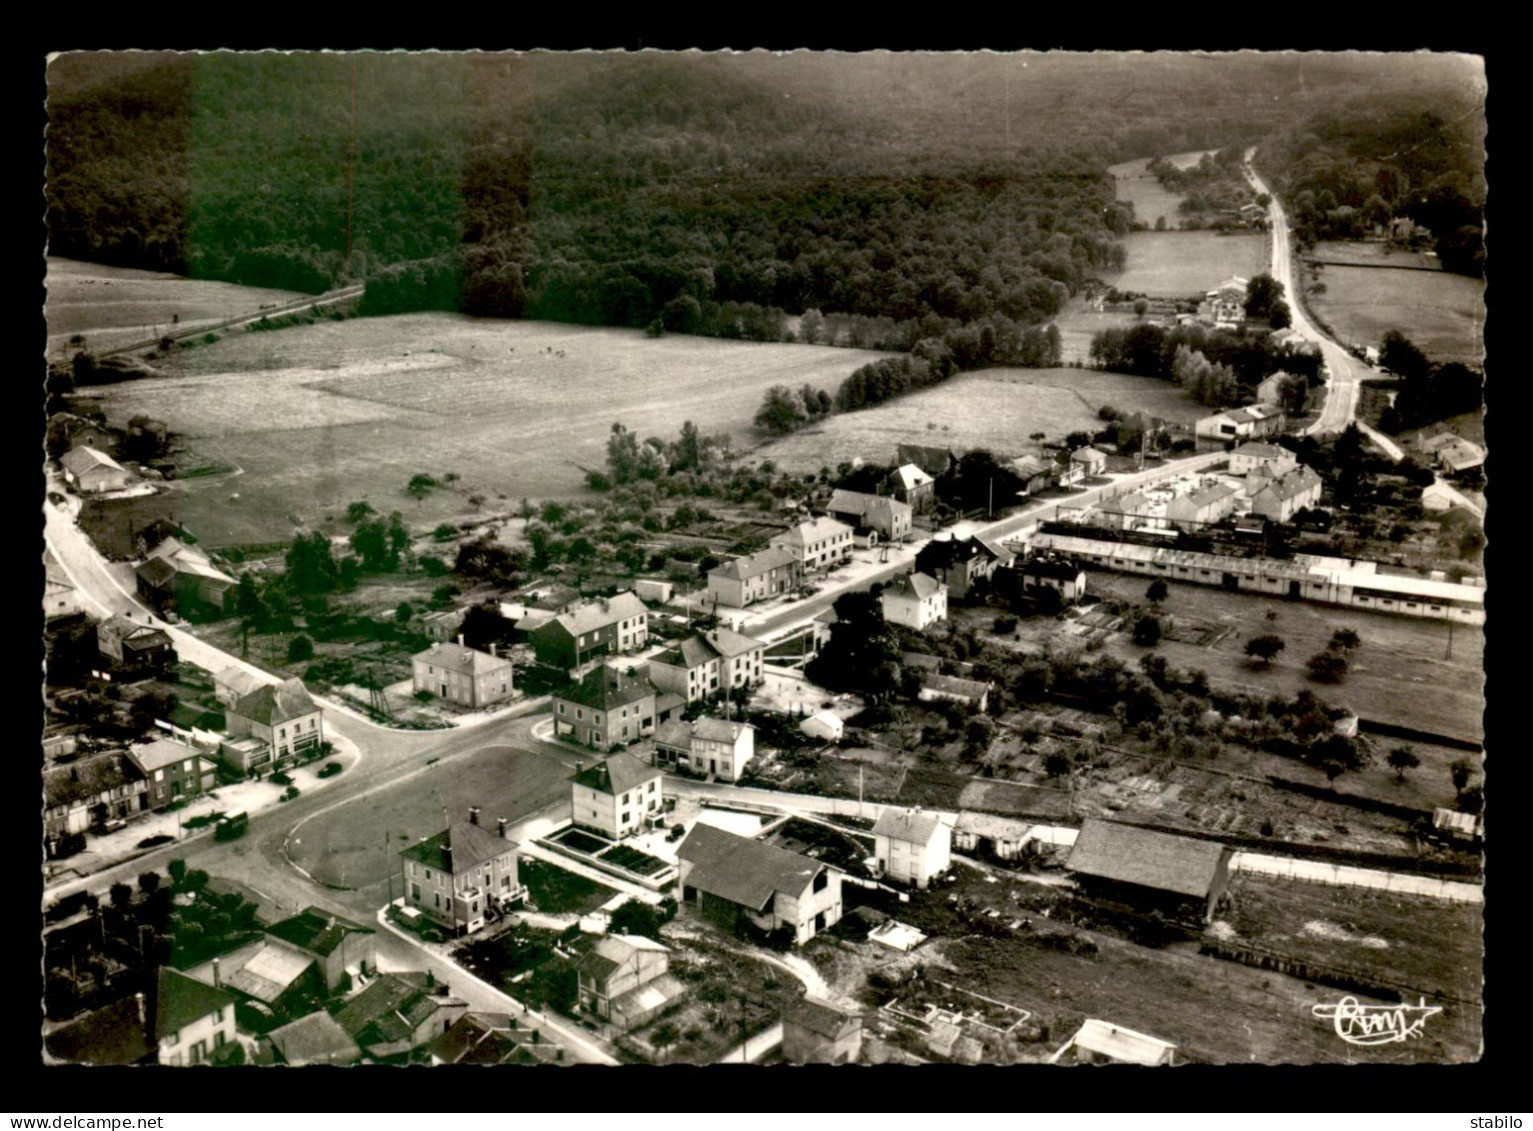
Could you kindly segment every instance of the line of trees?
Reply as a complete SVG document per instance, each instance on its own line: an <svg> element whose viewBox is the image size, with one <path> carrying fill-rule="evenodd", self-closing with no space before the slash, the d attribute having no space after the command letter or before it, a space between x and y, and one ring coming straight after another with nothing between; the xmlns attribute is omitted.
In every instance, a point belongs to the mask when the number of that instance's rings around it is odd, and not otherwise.
<svg viewBox="0 0 1533 1131"><path fill-rule="evenodd" d="M1395 434L1454 416L1478 411L1483 405L1483 375L1460 363L1435 364L1399 330L1390 330L1383 336L1379 354L1380 365L1400 378L1401 386L1393 404L1384 410L1380 418L1380 430Z"/></svg>

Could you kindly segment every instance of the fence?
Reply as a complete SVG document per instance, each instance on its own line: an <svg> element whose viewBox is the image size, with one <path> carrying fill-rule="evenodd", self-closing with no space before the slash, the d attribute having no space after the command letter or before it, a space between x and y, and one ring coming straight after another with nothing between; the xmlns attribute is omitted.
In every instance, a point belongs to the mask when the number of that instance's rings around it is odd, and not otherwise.
<svg viewBox="0 0 1533 1131"><path fill-rule="evenodd" d="M1477 884L1444 880L1432 877L1372 870L1324 862L1237 852L1232 860L1231 869L1259 875L1416 895L1462 903L1483 903L1483 890Z"/></svg>

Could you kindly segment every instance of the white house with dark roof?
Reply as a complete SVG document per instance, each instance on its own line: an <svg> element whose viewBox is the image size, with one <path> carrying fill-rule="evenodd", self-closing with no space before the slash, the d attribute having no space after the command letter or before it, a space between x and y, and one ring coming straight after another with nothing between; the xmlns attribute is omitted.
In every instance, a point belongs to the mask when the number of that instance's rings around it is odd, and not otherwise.
<svg viewBox="0 0 1533 1131"><path fill-rule="evenodd" d="M237 738L252 738L268 747L270 758L235 767L246 771L261 770L317 754L324 741L323 717L321 709L308 693L301 680L294 677L275 685L265 684L240 697L234 706L225 711L230 733Z"/></svg>
<svg viewBox="0 0 1533 1131"><path fill-rule="evenodd" d="M854 541L861 545L872 546L880 539L886 542L901 542L910 534L914 511L911 505L891 497L836 488L826 508L830 517L851 526L854 532Z"/></svg>
<svg viewBox="0 0 1533 1131"><path fill-rule="evenodd" d="M461 643L439 643L412 657L413 685L415 692L426 692L469 709L479 709L510 699L513 694L513 666L510 658L466 647Z"/></svg>
<svg viewBox="0 0 1533 1131"><path fill-rule="evenodd" d="M789 549L773 546L756 553L739 557L714 568L707 574L707 591L710 598L718 603L737 608L743 608L756 601L787 593L797 585L803 571L799 556Z"/></svg>
<svg viewBox="0 0 1533 1131"><path fill-rule="evenodd" d="M623 1031L642 1025L685 991L685 984L668 973L670 947L643 936L607 935L576 962L578 1008Z"/></svg>
<svg viewBox="0 0 1533 1131"><path fill-rule="evenodd" d="M1170 524L1182 530L1195 530L1202 526L1214 523L1227 516L1233 511L1240 493L1237 487L1224 483L1220 483L1177 496L1166 506L1166 518Z"/></svg>
<svg viewBox="0 0 1533 1131"><path fill-rule="evenodd" d="M1278 475L1297 465L1297 454L1279 445L1257 442L1247 442L1234 449L1230 454L1229 472L1235 475L1244 475L1259 467L1266 467Z"/></svg>
<svg viewBox="0 0 1533 1131"><path fill-rule="evenodd" d="M704 914L729 926L742 921L768 932L785 928L792 932L794 944L801 944L841 919L841 873L823 862L698 822L677 847L683 900L698 907Z"/></svg>
<svg viewBox="0 0 1533 1131"><path fill-rule="evenodd" d="M572 819L576 825L592 829L614 841L644 829L646 819L662 812L661 770L645 763L629 752L623 750L583 769L573 776L571 797Z"/></svg>
<svg viewBox="0 0 1533 1131"><path fill-rule="evenodd" d="M1093 447L1087 445L1073 451L1070 456L1070 463L1078 468L1087 476L1097 476L1102 474L1105 469L1106 454Z"/></svg>
<svg viewBox="0 0 1533 1131"><path fill-rule="evenodd" d="M73 448L59 459L66 483L82 494L98 494L126 489L137 482L137 477L107 454L96 449L82 445Z"/></svg>
<svg viewBox="0 0 1533 1131"><path fill-rule="evenodd" d="M885 587L879 597L885 621L921 631L931 625L947 619L947 586L924 573L917 572L898 576Z"/></svg>
<svg viewBox="0 0 1533 1131"><path fill-rule="evenodd" d="M769 539L769 546L785 550L794 555L801 569L806 572L824 570L850 558L853 548L853 528L832 518L822 517L806 520Z"/></svg>
<svg viewBox="0 0 1533 1131"><path fill-rule="evenodd" d="M1251 512L1274 522L1288 522L1299 510L1316 506L1320 502L1323 486L1322 480L1311 468L1297 467L1279 476L1269 479L1251 493Z"/></svg>
<svg viewBox="0 0 1533 1131"><path fill-rule="evenodd" d="M887 878L924 890L934 877L947 870L951 862L952 829L934 814L888 806L883 809L874 827L875 855L881 873Z"/></svg>
<svg viewBox="0 0 1533 1131"><path fill-rule="evenodd" d="M478 825L478 809L472 809L467 821L454 822L445 830L400 852L404 876L404 904L456 934L472 933L485 925L489 916L526 896L519 878L519 844L505 837L505 821L499 821L497 833Z"/></svg>

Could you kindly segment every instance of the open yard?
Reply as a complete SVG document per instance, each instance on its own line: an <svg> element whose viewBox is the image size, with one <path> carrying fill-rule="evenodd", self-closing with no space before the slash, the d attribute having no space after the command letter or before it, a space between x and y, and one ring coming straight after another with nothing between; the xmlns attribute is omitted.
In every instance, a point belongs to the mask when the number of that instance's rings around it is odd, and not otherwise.
<svg viewBox="0 0 1533 1131"><path fill-rule="evenodd" d="M1315 277L1326 287L1323 294L1307 296L1306 302L1342 341L1376 346L1386 331L1393 329L1401 331L1434 362L1455 361L1474 366L1484 364L1484 281L1442 271L1392 269L1380 267L1324 265ZM1319 258L1330 258L1324 250L1333 245L1320 245ZM1398 253L1394 256L1404 262L1408 254Z"/></svg>
<svg viewBox="0 0 1533 1131"><path fill-rule="evenodd" d="M1166 298L1187 298L1204 293L1232 275L1250 277L1268 269L1270 253L1269 237L1264 233L1221 235L1211 231L1184 232L1133 232L1125 237L1128 256L1126 269L1119 278L1107 280L1120 290Z"/></svg>
<svg viewBox="0 0 1533 1131"><path fill-rule="evenodd" d="M341 513L349 502L365 498L384 513L399 507L413 526L430 526L474 510L465 500L476 493L501 511L523 498L567 497L584 493L584 471L604 466L606 438L615 420L642 435L673 439L688 418L706 433L726 432L740 442L757 439L751 420L767 387L780 383L834 390L851 371L882 354L826 347L738 342L680 336L651 340L638 331L484 319L436 313L341 321L231 336L160 362L170 376L103 387L99 399L112 424L143 412L164 421L198 460L227 462L238 471L176 482L176 514L209 546L284 540L298 526ZM461 476L453 488L414 502L404 488L417 473Z"/></svg>
<svg viewBox="0 0 1533 1131"><path fill-rule="evenodd" d="M187 279L181 276L49 257L46 278L49 357L57 357L72 335L85 335L89 349L100 350L160 336L174 329L179 331L258 311L262 305L288 302L305 297L295 292L246 287L228 283Z"/></svg>
<svg viewBox="0 0 1533 1131"><path fill-rule="evenodd" d="M1100 430L1099 408L1109 404L1127 413L1142 409L1170 420L1193 420L1204 411L1176 385L1158 380L1085 369L1062 368L1041 370L998 368L958 376L940 386L864 411L836 416L762 448L760 454L788 470L805 473L859 459L871 462L893 461L898 443L987 448L999 456L1011 457L1042 450L1029 436L1040 431L1057 443L1073 430Z"/></svg>
<svg viewBox="0 0 1533 1131"><path fill-rule="evenodd" d="M356 889L378 884L400 871L399 851L442 830L444 808L458 820L472 805L482 808L482 821L493 830L495 820L503 816L514 823L569 795L568 769L553 756L496 745L436 766L316 817L302 825L288 847L293 861L322 883Z"/></svg>

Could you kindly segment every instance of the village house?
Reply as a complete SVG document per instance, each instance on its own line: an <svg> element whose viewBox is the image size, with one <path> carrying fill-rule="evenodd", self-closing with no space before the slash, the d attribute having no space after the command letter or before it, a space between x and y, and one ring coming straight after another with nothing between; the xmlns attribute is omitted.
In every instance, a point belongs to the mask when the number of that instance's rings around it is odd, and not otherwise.
<svg viewBox="0 0 1533 1131"><path fill-rule="evenodd" d="M930 625L947 619L947 588L923 572L899 575L884 587L880 599L883 616L887 622L900 625L922 632Z"/></svg>
<svg viewBox="0 0 1533 1131"><path fill-rule="evenodd" d="M153 1063L168 1066L200 1065L219 1058L224 1047L237 1041L234 1016L237 997L221 989L204 984L171 968L158 968L151 994L137 993L87 1015L45 1036L45 1048L55 1062L101 1065Z"/></svg>
<svg viewBox="0 0 1533 1131"><path fill-rule="evenodd" d="M967 852L983 851L1001 861L1011 861L1021 855L1024 846L1030 839L1031 826L1019 820L973 811L965 810L960 812L952 832L952 848L958 851Z"/></svg>
<svg viewBox="0 0 1533 1131"><path fill-rule="evenodd" d="M960 540L947 533L931 538L918 552L914 564L915 570L945 584L949 600L964 601L979 581L989 579L995 570L1012 565L1015 554L998 544L977 535Z"/></svg>
<svg viewBox="0 0 1533 1131"><path fill-rule="evenodd" d="M1106 461L1106 455L1094 447L1084 446L1073 451L1070 455L1070 463L1079 470L1083 477L1089 477L1100 476L1105 471Z"/></svg>
<svg viewBox="0 0 1533 1131"><path fill-rule="evenodd" d="M953 471L957 466L964 451L950 447L910 444L897 444L895 464L897 470L911 464L933 480L939 479Z"/></svg>
<svg viewBox="0 0 1533 1131"><path fill-rule="evenodd" d="M555 737L568 734L577 742L605 751L620 743L625 744L650 735L656 724L656 689L646 676L598 664L579 680L551 695Z"/></svg>
<svg viewBox="0 0 1533 1131"><path fill-rule="evenodd" d="M310 956L316 963L327 990L332 993L343 992L347 986L376 972L377 937L374 929L311 905L297 914L269 926L265 932L267 938L278 940Z"/></svg>
<svg viewBox="0 0 1533 1131"><path fill-rule="evenodd" d="M506 821L500 819L496 834L478 825L479 809L472 808L467 821L452 822L447 829L402 851L405 907L417 911L456 936L477 931L497 913L525 897L525 889L519 879L519 844L505 838Z"/></svg>
<svg viewBox="0 0 1533 1131"><path fill-rule="evenodd" d="M1425 510L1438 513L1445 512L1460 504L1458 494L1447 484L1440 480L1435 481L1423 488L1420 501Z"/></svg>
<svg viewBox="0 0 1533 1131"><path fill-rule="evenodd" d="M447 609L441 610L418 612L412 617L411 628L420 635L434 642L443 643L460 639L466 613L466 609Z"/></svg>
<svg viewBox="0 0 1533 1131"><path fill-rule="evenodd" d="M1229 472L1234 475L1244 475L1258 468L1267 468L1275 474L1281 474L1297 465L1297 457L1295 453L1279 445L1253 442L1246 442L1230 452Z"/></svg>
<svg viewBox="0 0 1533 1131"><path fill-rule="evenodd" d="M1320 501L1323 485L1321 479L1312 469L1300 466L1266 482L1251 492L1250 504L1252 512L1272 522L1287 523L1300 510L1316 506Z"/></svg>
<svg viewBox="0 0 1533 1131"><path fill-rule="evenodd" d="M783 1018L782 1059L791 1064L850 1064L856 1062L860 1054L862 1039L862 1018L858 1014L845 1012L817 999L805 996L789 1007Z"/></svg>
<svg viewBox="0 0 1533 1131"><path fill-rule="evenodd" d="M44 834L50 845L65 835L79 834L92 827L100 827L111 821L124 820L133 814L149 808L148 780L128 756L121 753L107 753L44 771Z"/></svg>
<svg viewBox="0 0 1533 1131"><path fill-rule="evenodd" d="M399 1060L444 1034L469 1009L466 1002L451 995L448 985L437 981L430 970L423 972L384 973L335 1011L334 1019L372 1060Z"/></svg>
<svg viewBox="0 0 1533 1131"><path fill-rule="evenodd" d="M311 1012L330 996L318 965L313 957L279 939L262 936L256 940L185 970L186 975L210 986L234 992L247 1002L256 1003L274 1018L286 1021Z"/></svg>
<svg viewBox="0 0 1533 1131"><path fill-rule="evenodd" d="M742 690L757 686L763 679L765 642L725 629L720 629L688 638L674 647L651 658L648 662L648 676L657 689L679 694L686 703L705 699L724 691Z"/></svg>
<svg viewBox="0 0 1533 1131"><path fill-rule="evenodd" d="M959 702L981 713L986 711L988 696L992 684L938 674L928 674L923 677L918 697L923 702L944 701Z"/></svg>
<svg viewBox="0 0 1533 1131"><path fill-rule="evenodd" d="M1233 276L1206 293L1204 307L1199 313L1219 327L1238 327L1245 319L1245 304L1249 280L1243 277Z"/></svg>
<svg viewBox="0 0 1533 1131"><path fill-rule="evenodd" d="M1006 466L1022 485L1022 489L1016 493L1021 497L1030 497L1054 485L1057 478L1057 465L1052 462L1033 455L1027 455L1013 460Z"/></svg>
<svg viewBox="0 0 1533 1131"><path fill-rule="evenodd" d="M45 553L45 591L43 599L44 621L80 615L84 609L79 592L50 553Z"/></svg>
<svg viewBox="0 0 1533 1131"><path fill-rule="evenodd" d="M281 766L319 754L324 743L323 714L298 677L293 677L276 684L264 684L242 696L225 713L230 734L237 739L253 739L267 748L264 754L258 750L252 755L233 754L232 767L247 772ZM247 743L240 751L250 749Z"/></svg>
<svg viewBox="0 0 1533 1131"><path fill-rule="evenodd" d="M270 1031L265 1038L272 1050L273 1061L290 1067L304 1067L312 1065L345 1067L356 1063L362 1058L361 1049L346 1030L329 1014L321 1010L306 1015Z"/></svg>
<svg viewBox="0 0 1533 1131"><path fill-rule="evenodd" d="M429 1045L428 1050L431 1065L482 1065L555 1063L563 1060L563 1045L544 1039L542 1033L530 1024L520 1025L512 1015L476 1011L465 1013L441 1036Z"/></svg>
<svg viewBox="0 0 1533 1131"><path fill-rule="evenodd" d="M677 849L684 901L698 907L704 914L728 927L742 920L767 933L784 928L792 932L794 945L803 943L841 919L841 874L820 861L701 823L694 825Z"/></svg>
<svg viewBox="0 0 1533 1131"><path fill-rule="evenodd" d="M884 481L881 490L886 491L893 498L911 507L914 514L924 514L931 510L935 502L935 479L915 463L905 462L890 471Z"/></svg>
<svg viewBox="0 0 1533 1131"><path fill-rule="evenodd" d="M160 536L146 560L134 570L138 594L162 614L175 610L185 613L205 609L220 613L232 610L237 581L212 565L209 556L173 536ZM147 532L140 532L139 538L144 538Z"/></svg>
<svg viewBox="0 0 1533 1131"><path fill-rule="evenodd" d="M147 796L149 809L159 809L171 803L212 790L217 786L217 770L212 752L164 739L157 739L147 744L131 746L127 755L139 772L148 782Z"/></svg>
<svg viewBox="0 0 1533 1131"><path fill-rule="evenodd" d="M652 939L630 935L606 935L575 964L578 982L578 1008L622 1031L643 1025L685 992L684 983L668 973L670 948Z"/></svg>
<svg viewBox="0 0 1533 1131"><path fill-rule="evenodd" d="M1096 507L1095 524L1106 528L1123 531L1132 529L1141 524L1139 520L1148 518L1154 505L1142 492L1134 491L1104 501Z"/></svg>
<svg viewBox="0 0 1533 1131"><path fill-rule="evenodd" d="M1283 403L1283 387L1290 377L1288 373L1280 370L1270 375L1257 384L1255 388L1255 394L1259 403L1280 407Z"/></svg>
<svg viewBox="0 0 1533 1131"><path fill-rule="evenodd" d="M623 750L577 772L572 779L571 801L572 819L575 825L593 830L615 841L644 828L646 821L663 810L661 769L646 764L630 753Z"/></svg>
<svg viewBox="0 0 1533 1131"><path fill-rule="evenodd" d="M1232 513L1240 493L1239 489L1233 485L1220 483L1177 496L1166 506L1166 518L1171 525L1182 531L1195 531L1202 527L1217 522Z"/></svg>
<svg viewBox="0 0 1533 1131"><path fill-rule="evenodd" d="M754 755L754 728L751 724L703 716L690 725L686 768L697 774L709 775L728 782L737 782Z"/></svg>
<svg viewBox="0 0 1533 1131"><path fill-rule="evenodd" d="M910 535L914 511L911 505L891 497L838 489L833 492L826 509L830 517L853 528L854 541L861 547L876 545L881 538L884 542L902 542Z"/></svg>
<svg viewBox="0 0 1533 1131"><path fill-rule="evenodd" d="M1438 465L1445 475L1453 477L1465 474L1482 468L1486 458L1485 448L1466 440L1460 440L1455 443L1442 448L1436 453Z"/></svg>
<svg viewBox="0 0 1533 1131"><path fill-rule="evenodd" d="M880 872L886 878L925 890L934 877L946 871L950 865L952 829L933 814L887 806L882 810L874 827L875 853Z"/></svg>
<svg viewBox="0 0 1533 1131"><path fill-rule="evenodd" d="M739 557L710 570L707 576L707 593L717 603L742 609L756 601L786 593L797 585L802 571L799 557L789 549L771 547L756 553Z"/></svg>
<svg viewBox="0 0 1533 1131"><path fill-rule="evenodd" d="M1210 920L1228 885L1232 850L1223 844L1090 818L1085 821L1065 864L1088 897L1164 913L1169 919L1205 925Z"/></svg>
<svg viewBox="0 0 1533 1131"><path fill-rule="evenodd" d="M117 614L98 624L96 631L98 653L109 661L109 675L113 680L128 681L149 678L167 670L178 661L169 634L146 623L137 623L127 614Z"/></svg>
<svg viewBox="0 0 1533 1131"><path fill-rule="evenodd" d="M265 685L267 681L257 674L245 668L230 664L212 675L215 700L226 707L235 707L239 699Z"/></svg>
<svg viewBox="0 0 1533 1131"><path fill-rule="evenodd" d="M49 417L47 431L49 451L59 450L54 445L61 445L63 449L85 447L109 454L114 454L118 439L102 422L67 412L58 412Z"/></svg>
<svg viewBox="0 0 1533 1131"><path fill-rule="evenodd" d="M624 591L609 599L600 599L576 605L533 630L530 635L538 659L541 663L572 670L600 656L629 652L644 647L648 638L648 610L632 591Z"/></svg>
<svg viewBox="0 0 1533 1131"><path fill-rule="evenodd" d="M1149 1067L1174 1065L1175 1044L1101 1020L1088 1018L1070 1040L1049 1059L1049 1063L1084 1064L1118 1063Z"/></svg>
<svg viewBox="0 0 1533 1131"><path fill-rule="evenodd" d="M830 568L849 559L853 549L853 532L851 527L834 519L822 517L804 521L769 539L769 546L790 552L797 561L801 572L815 572Z"/></svg>
<svg viewBox="0 0 1533 1131"><path fill-rule="evenodd" d="M1077 563L1050 555L1033 555L1021 562L1017 567L1024 593L1031 589L1051 589L1057 592L1065 604L1071 604L1081 599L1086 594L1086 573Z"/></svg>
<svg viewBox="0 0 1533 1131"><path fill-rule="evenodd" d="M83 495L98 494L123 490L137 482L137 477L102 451L87 446L76 446L69 451L59 460L66 484Z"/></svg>
<svg viewBox="0 0 1533 1131"><path fill-rule="evenodd" d="M412 657L413 687L416 693L425 692L468 709L482 709L511 698L513 694L513 666L510 658L465 647L460 636L455 644L437 643Z"/></svg>
<svg viewBox="0 0 1533 1131"><path fill-rule="evenodd" d="M1206 440L1227 442L1237 440L1258 439L1282 432L1285 417L1281 409L1271 405L1253 404L1243 408L1225 410L1197 420L1194 425L1194 432L1197 437Z"/></svg>
<svg viewBox="0 0 1533 1131"><path fill-rule="evenodd" d="M844 733L844 721L830 710L821 710L803 719L799 724L799 731L809 737L831 743L842 741Z"/></svg>

